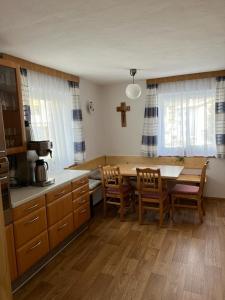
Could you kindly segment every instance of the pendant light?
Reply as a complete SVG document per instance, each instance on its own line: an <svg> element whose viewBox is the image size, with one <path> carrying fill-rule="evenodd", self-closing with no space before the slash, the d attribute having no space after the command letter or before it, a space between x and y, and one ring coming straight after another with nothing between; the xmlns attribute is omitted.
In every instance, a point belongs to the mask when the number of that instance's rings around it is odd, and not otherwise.
<svg viewBox="0 0 225 300"><path fill-rule="evenodd" d="M133 83L127 85L126 89L125 93L126 91L126 96L130 99L134 100L138 99L141 95L141 89L140 85L134 83L134 77L137 71L137 69L130 69L130 74L133 78Z"/></svg>

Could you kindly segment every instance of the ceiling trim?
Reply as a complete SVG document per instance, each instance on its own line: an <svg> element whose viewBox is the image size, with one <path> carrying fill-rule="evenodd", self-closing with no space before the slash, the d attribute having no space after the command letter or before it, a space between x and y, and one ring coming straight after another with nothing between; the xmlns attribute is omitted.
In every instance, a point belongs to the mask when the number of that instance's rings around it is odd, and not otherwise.
<svg viewBox="0 0 225 300"><path fill-rule="evenodd" d="M202 79L207 78L216 77L225 76L225 70L216 70L218 71L213 71L197 73L188 74L172 76L156 78L148 79L146 81L147 84L156 84L172 82L188 80Z"/></svg>
<svg viewBox="0 0 225 300"><path fill-rule="evenodd" d="M28 69L34 71L43 73L51 76L58 77L62 79L79 83L80 79L78 76L60 71L55 69L51 68L41 65L28 61L24 59L3 53L0 53L0 58L2 58L12 62L16 63L21 66L20 67Z"/></svg>

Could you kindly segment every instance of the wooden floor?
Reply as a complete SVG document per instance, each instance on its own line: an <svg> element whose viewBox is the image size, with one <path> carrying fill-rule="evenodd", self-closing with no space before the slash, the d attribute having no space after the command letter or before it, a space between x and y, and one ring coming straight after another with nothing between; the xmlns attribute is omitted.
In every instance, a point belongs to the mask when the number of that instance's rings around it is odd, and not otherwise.
<svg viewBox="0 0 225 300"><path fill-rule="evenodd" d="M176 225L169 224L166 228L159 229L156 224L144 225L140 226L134 216L128 221L121 223L115 211L104 220L100 215L94 219L88 231L75 241L59 255L24 287L14 295L14 300L40 300L113 299L130 299L201 300L225 300L225 202L213 200L206 202L206 216L204 224L199 226L197 217L193 211L179 212L176 216ZM154 222L153 215L148 215L149 222Z"/></svg>

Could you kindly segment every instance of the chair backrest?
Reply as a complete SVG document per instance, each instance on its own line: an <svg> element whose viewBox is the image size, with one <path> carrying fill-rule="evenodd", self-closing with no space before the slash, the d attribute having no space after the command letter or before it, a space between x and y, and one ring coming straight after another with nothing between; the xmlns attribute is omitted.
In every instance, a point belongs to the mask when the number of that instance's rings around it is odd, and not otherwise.
<svg viewBox="0 0 225 300"><path fill-rule="evenodd" d="M162 181L161 176L160 169L153 169L149 168L141 169L137 168L136 170L137 172L137 188L140 193L156 193L161 194L162 192Z"/></svg>
<svg viewBox="0 0 225 300"><path fill-rule="evenodd" d="M102 178L102 182L104 187L121 187L122 183L122 176L121 176L119 167L115 166L103 166L101 169Z"/></svg>
<svg viewBox="0 0 225 300"><path fill-rule="evenodd" d="M202 169L200 182L199 191L199 195L202 196L203 194L204 187L205 183L206 175L206 170L209 163L209 161L207 161L204 165Z"/></svg>

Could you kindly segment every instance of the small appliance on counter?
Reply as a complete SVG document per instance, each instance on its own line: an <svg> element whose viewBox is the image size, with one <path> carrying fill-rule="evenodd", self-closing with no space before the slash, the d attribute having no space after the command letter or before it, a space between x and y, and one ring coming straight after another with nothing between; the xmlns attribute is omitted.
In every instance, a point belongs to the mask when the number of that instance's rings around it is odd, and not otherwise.
<svg viewBox="0 0 225 300"><path fill-rule="evenodd" d="M43 159L37 159L36 162L34 169L34 174L35 182L32 184L39 186L45 186L53 184L56 180L53 178L48 178L48 163ZM48 141L31 141L29 142L28 143L28 150L32 150L36 152L39 157L44 157L50 155L52 158L52 142Z"/></svg>

